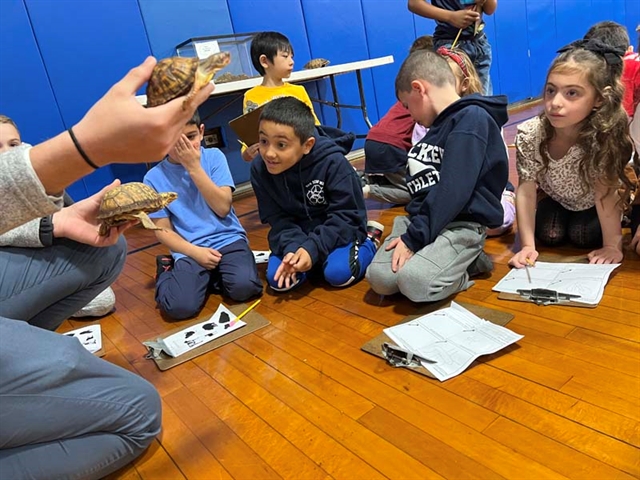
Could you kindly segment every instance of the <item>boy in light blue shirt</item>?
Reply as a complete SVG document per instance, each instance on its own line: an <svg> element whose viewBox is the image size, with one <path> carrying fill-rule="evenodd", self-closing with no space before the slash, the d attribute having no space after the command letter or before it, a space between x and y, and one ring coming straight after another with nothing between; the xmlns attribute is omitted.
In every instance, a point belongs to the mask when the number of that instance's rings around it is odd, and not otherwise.
<svg viewBox="0 0 640 480"><path fill-rule="evenodd" d="M202 308L211 289L240 302L261 294L262 288L253 254L248 244L247 236L232 207L232 192L235 187L224 154L216 148L206 149L201 147L204 129L197 112L184 128L183 134L166 158L145 175L143 182L159 192L173 191L178 194L178 198L162 210L149 215L162 230L156 231L157 239L171 250L173 259L158 259L159 265L156 280L156 300L161 310L170 318L183 319L197 315Z"/></svg>

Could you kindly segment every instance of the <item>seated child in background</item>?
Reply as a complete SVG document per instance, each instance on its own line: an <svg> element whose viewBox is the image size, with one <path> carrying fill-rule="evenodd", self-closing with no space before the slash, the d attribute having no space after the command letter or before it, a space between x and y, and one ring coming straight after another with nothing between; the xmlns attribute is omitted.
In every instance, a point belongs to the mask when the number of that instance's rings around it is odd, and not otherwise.
<svg viewBox="0 0 640 480"><path fill-rule="evenodd" d="M399 292L416 302L440 300L472 286L469 276L490 271L493 265L483 251L487 227L496 227L504 221L500 198L508 179L508 160L500 130L508 118L506 97L485 97L475 94L460 98L456 90L456 79L446 61L433 51L415 51L404 61L396 79L396 94L416 121L429 129L426 135L408 154L408 186L412 198L406 209L409 215L395 217L393 230L376 254L365 276L377 294L388 295Z"/></svg>
<svg viewBox="0 0 640 480"><path fill-rule="evenodd" d="M253 67L263 76L262 84L252 88L244 93L243 106L243 113L247 113L270 101L275 98L290 96L297 98L306 104L311 110L316 125L321 124L313 111L313 106L307 92L303 86L292 84L282 81L291 75L294 64L294 53L293 48L288 38L280 33L268 31L259 33L253 37L250 49ZM242 158L246 161L251 161L258 153L258 144L242 147Z"/></svg>
<svg viewBox="0 0 640 480"><path fill-rule="evenodd" d="M201 145L204 129L197 112L184 128L182 136L163 161L151 169L144 177L144 182L159 192L173 191L178 194L178 198L162 210L149 215L162 230L155 231L158 240L172 251L173 259L159 257L156 283L156 300L161 310L172 319L183 319L197 315L204 305L210 287L235 301L242 302L262 293L262 288L253 254L248 244L247 236L232 207L232 191L235 187L224 154L216 148L204 149Z"/></svg>
<svg viewBox="0 0 640 480"><path fill-rule="evenodd" d="M516 201L518 226L522 249L513 256L509 263L519 269L537 260L536 240L550 246L559 245L567 239L580 248L596 248L587 255L591 263L617 263L623 259L621 221L622 212L629 202L626 194L620 197L617 189L622 186L627 193L631 186L623 171L633 152L633 146L628 134L628 118L621 106L623 91L619 80L622 72L621 58L624 51L594 40L580 40L562 48L549 69L544 89L544 111L538 116L519 125L516 140L516 162L519 178L519 183Z"/></svg>
<svg viewBox="0 0 640 480"><path fill-rule="evenodd" d="M476 93L482 94L482 84L475 68L471 62L468 56L463 50L455 49L452 50L445 47L441 47L435 52L446 59L456 79L456 92L462 97ZM515 198L514 187L508 180L507 185L502 194L501 202L503 209L503 222L499 227L487 229L487 236L492 237L502 235L510 231L514 223L516 215L515 208ZM414 144L421 140L426 134L427 129L416 122L413 133L412 140Z"/></svg>
<svg viewBox="0 0 640 480"><path fill-rule="evenodd" d="M337 287L349 285L361 279L375 252L383 226L371 221L371 238L369 238L366 211L359 178L345 156L348 152L337 143L316 133L313 114L307 105L292 96L273 100L266 105L260 116L260 156L253 161L251 167L251 182L256 196L261 221L271 226L268 237L271 254L267 269L267 281L275 291L287 291L302 283L312 267L321 267L327 283Z"/></svg>
<svg viewBox="0 0 640 480"><path fill-rule="evenodd" d="M406 183L406 176L407 154L411 147L411 136L415 122L408 111L398 100L381 119L369 130L364 144L365 160L364 178L366 183L363 188L364 197L401 205L408 204L411 198ZM425 35L415 40L410 49L410 53L420 49L433 50L433 40L431 36Z"/></svg>
<svg viewBox="0 0 640 480"><path fill-rule="evenodd" d="M82 244L72 240L57 237L54 226L55 215L31 221L0 236L0 266L6 260L5 280L13 277L13 273L21 275L31 287L28 296L33 301L23 302L18 299L21 293L12 282L0 282L0 312L11 318L19 318L41 327L54 330L68 317L105 316L115 308L116 298L110 285L122 269L114 265L114 256L124 256L126 249L124 238L115 246L104 249ZM0 114L0 153L22 144L17 124L10 118ZM96 278L88 278L79 264L82 260L93 266L91 275ZM65 191L62 206L66 207L74 203ZM29 311L15 311L11 305L20 305ZM46 319L47 324L39 324L39 318Z"/></svg>

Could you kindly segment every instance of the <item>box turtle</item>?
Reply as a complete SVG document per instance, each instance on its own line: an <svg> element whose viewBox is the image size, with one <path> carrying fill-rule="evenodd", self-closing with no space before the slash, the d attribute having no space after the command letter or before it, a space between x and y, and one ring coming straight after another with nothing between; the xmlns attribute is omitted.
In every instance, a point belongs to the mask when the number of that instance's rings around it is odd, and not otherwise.
<svg viewBox="0 0 640 480"><path fill-rule="evenodd" d="M330 61L326 59L322 58L317 58L311 60L304 65L302 69L312 69L321 68L326 66L329 65Z"/></svg>
<svg viewBox="0 0 640 480"><path fill-rule="evenodd" d="M231 56L229 52L220 52L211 55L205 59L201 60L195 57L171 57L159 61L154 68L146 89L147 101L147 106L152 107L164 104L177 97L187 95L183 105L184 109L199 90L213 79L214 74L230 63Z"/></svg>
<svg viewBox="0 0 640 480"><path fill-rule="evenodd" d="M159 193L147 185L139 182L132 182L123 184L108 191L102 199L97 218L101 221L99 234L103 236L108 235L110 228L138 218L145 229L160 230L146 214L160 210L177 198L177 194L173 192Z"/></svg>

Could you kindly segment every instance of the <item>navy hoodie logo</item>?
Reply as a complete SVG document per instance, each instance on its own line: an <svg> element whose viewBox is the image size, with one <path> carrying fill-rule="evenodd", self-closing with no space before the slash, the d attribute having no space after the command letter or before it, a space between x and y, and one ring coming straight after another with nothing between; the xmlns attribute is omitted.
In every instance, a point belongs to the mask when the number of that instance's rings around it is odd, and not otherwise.
<svg viewBox="0 0 640 480"><path fill-rule="evenodd" d="M308 200L311 205L321 205L327 203L324 194L324 182L316 179L308 183L305 187L307 191L306 194Z"/></svg>
<svg viewBox="0 0 640 480"><path fill-rule="evenodd" d="M440 175L439 171L444 152L444 148L426 143L419 143L412 148L408 154L408 170L410 179L407 183L410 194L414 195L421 190L426 189L438 183L440 179Z"/></svg>

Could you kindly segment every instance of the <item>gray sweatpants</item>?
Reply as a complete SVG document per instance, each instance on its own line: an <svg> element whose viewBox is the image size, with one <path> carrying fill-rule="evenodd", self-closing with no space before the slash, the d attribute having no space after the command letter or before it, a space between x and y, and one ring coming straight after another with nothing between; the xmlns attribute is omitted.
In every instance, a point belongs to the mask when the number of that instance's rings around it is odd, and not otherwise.
<svg viewBox="0 0 640 480"><path fill-rule="evenodd" d="M0 316L23 320L33 325L53 331L64 321L86 305L115 281L123 267L126 257L126 241L122 235L116 245L102 248L90 246L67 239L55 239L53 246L42 248L0 247Z"/></svg>
<svg viewBox="0 0 640 480"><path fill-rule="evenodd" d="M395 173L387 173L383 175L387 182L381 183L376 183L375 179L378 175L370 175L369 178L372 179L369 184L369 198L393 204L404 205L409 204L411 197L406 182L406 172L397 172Z"/></svg>
<svg viewBox="0 0 640 480"><path fill-rule="evenodd" d="M473 285L469 280L467 269L482 251L486 235L486 228L475 222L452 222L443 229L432 244L426 246L414 254L398 272L394 273L391 269L393 250L385 251L391 241L405 233L410 223L408 216L399 216L395 218L392 232L378 250L366 273L366 277L375 292L382 295L390 295L400 292L414 302L428 302L444 299Z"/></svg>
<svg viewBox="0 0 640 480"><path fill-rule="evenodd" d="M0 318L0 478L13 480L30 479L98 479L129 463L143 452L161 430L161 403L158 393L149 382L130 372L96 357L83 348L77 339L33 327L22 321Z"/></svg>

